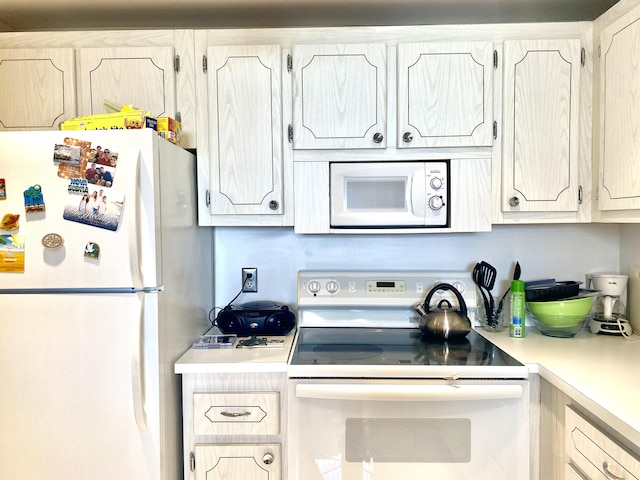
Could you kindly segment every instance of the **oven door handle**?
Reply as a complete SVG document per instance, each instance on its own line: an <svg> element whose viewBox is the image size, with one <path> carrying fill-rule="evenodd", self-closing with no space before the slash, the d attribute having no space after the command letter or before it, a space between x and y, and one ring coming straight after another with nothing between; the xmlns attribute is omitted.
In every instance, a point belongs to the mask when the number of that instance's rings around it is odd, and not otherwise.
<svg viewBox="0 0 640 480"><path fill-rule="evenodd" d="M467 401L523 398L524 390L521 384L489 384L473 385L465 384L411 385L369 384L318 384L297 384L295 392L297 398L368 401L404 401L408 402L417 401L425 402L436 401Z"/></svg>

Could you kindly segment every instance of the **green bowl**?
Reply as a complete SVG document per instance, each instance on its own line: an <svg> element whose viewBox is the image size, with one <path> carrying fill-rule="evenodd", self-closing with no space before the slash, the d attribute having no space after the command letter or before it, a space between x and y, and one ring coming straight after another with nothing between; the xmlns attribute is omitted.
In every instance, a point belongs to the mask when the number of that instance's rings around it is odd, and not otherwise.
<svg viewBox="0 0 640 480"><path fill-rule="evenodd" d="M538 329L544 334L552 336L565 337L570 337L575 335L582 327L584 323L589 317L593 301L593 296L578 298L544 302L527 302L526 305Z"/></svg>

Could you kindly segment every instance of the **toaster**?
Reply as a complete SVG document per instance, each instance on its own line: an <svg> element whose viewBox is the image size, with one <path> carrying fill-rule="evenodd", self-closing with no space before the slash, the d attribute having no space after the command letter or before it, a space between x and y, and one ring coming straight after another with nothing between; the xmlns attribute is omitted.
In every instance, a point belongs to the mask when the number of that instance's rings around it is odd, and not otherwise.
<svg viewBox="0 0 640 480"><path fill-rule="evenodd" d="M231 305L227 305L218 315L216 319L216 324L219 330L225 334L235 334L239 336L270 335L285 335L293 329L296 324L296 318L294 314L286 305L265 301L257 301L242 304L237 306Z"/></svg>

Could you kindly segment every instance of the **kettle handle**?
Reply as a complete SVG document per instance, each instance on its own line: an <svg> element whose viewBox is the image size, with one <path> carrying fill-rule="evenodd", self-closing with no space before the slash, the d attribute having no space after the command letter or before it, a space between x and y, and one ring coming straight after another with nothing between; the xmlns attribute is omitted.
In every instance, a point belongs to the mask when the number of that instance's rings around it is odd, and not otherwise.
<svg viewBox="0 0 640 480"><path fill-rule="evenodd" d="M424 303L424 307L427 313L431 312L430 311L430 303L431 299L435 292L443 290L449 290L453 292L457 299L459 305L460 313L466 317L467 315L467 307L465 302L461 294L455 287L450 284L446 283L440 283L433 288L428 294L426 298Z"/></svg>

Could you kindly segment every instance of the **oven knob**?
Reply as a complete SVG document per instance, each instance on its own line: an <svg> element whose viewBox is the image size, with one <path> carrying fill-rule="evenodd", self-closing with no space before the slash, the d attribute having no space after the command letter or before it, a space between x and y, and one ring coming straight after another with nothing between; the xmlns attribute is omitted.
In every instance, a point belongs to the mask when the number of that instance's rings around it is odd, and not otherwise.
<svg viewBox="0 0 640 480"><path fill-rule="evenodd" d="M338 292L339 288L339 285L337 281L331 280L326 284L326 288L327 290L330 294L334 294Z"/></svg>
<svg viewBox="0 0 640 480"><path fill-rule="evenodd" d="M317 281L313 280L309 282L307 287L310 293L314 294L314 295L318 293L319 292L321 288L321 284Z"/></svg>
<svg viewBox="0 0 640 480"><path fill-rule="evenodd" d="M464 283L460 281L456 281L452 284L459 292L460 293L464 293L465 289L466 288Z"/></svg>
<svg viewBox="0 0 640 480"><path fill-rule="evenodd" d="M438 177L433 177L430 182L430 186L435 190L441 189L443 185L443 183L442 179Z"/></svg>
<svg viewBox="0 0 640 480"><path fill-rule="evenodd" d="M444 202L442 196L439 196L435 195L430 197L428 202L429 208L436 211L441 209L444 205Z"/></svg>

